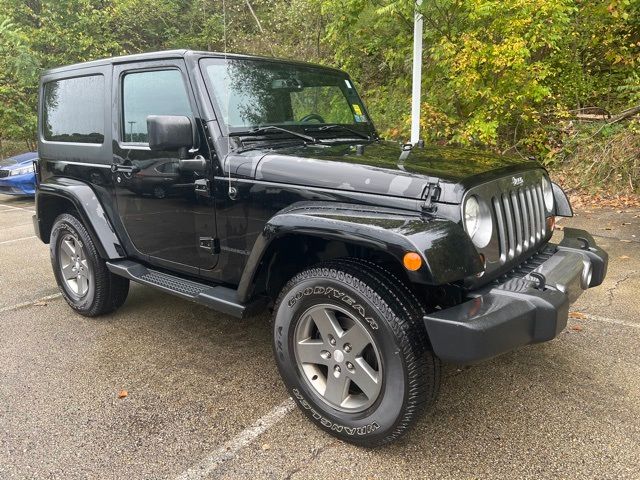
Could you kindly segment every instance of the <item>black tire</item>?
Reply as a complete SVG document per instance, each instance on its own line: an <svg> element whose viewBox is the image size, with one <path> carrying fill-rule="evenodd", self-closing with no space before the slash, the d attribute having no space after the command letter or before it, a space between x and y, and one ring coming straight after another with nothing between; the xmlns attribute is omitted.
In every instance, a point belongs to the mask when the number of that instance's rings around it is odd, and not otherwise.
<svg viewBox="0 0 640 480"><path fill-rule="evenodd" d="M154 198L158 199L162 199L166 198L167 194L165 188L162 186L157 186L153 188L153 192L152 193Z"/></svg>
<svg viewBox="0 0 640 480"><path fill-rule="evenodd" d="M302 411L320 428L341 439L361 446L374 447L389 443L404 434L416 420L423 409L434 402L440 386L440 362L430 349L426 332L422 323L424 309L410 288L388 271L373 263L355 259L341 259L323 263L299 273L287 283L276 302L273 319L274 325L274 353L279 370L285 384ZM296 325L304 321L302 316L318 306L334 305L348 314L354 315L365 328L380 354L382 386L375 402L359 413L345 412L331 406L311 384L296 357ZM333 359L344 357L334 352ZM327 372L326 387L330 380Z"/></svg>
<svg viewBox="0 0 640 480"><path fill-rule="evenodd" d="M55 278L62 294L69 305L80 314L91 317L109 313L120 307L126 300L129 288L129 280L111 273L106 266L105 262L99 255L94 243L83 224L75 216L68 214L62 214L55 219L50 238L50 247L51 261ZM83 252L83 256L86 260L87 282L88 287L86 293L80 295L72 289L64 279L61 262L61 254L62 242L66 239L74 240L80 246Z"/></svg>

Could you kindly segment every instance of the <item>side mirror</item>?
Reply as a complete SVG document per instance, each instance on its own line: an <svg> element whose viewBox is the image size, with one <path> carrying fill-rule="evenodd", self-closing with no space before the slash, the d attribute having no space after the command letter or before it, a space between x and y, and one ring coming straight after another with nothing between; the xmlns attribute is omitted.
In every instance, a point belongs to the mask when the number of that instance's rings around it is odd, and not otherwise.
<svg viewBox="0 0 640 480"><path fill-rule="evenodd" d="M184 116L164 115L151 115L147 117L147 126L149 146L152 151L180 151L180 158L185 158L188 150L193 147L193 131L191 121L188 117Z"/></svg>

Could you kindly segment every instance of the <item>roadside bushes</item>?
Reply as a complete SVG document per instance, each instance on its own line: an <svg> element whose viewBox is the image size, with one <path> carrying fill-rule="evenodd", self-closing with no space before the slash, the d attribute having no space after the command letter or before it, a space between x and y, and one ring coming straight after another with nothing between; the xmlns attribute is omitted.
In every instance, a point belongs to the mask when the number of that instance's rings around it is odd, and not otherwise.
<svg viewBox="0 0 640 480"><path fill-rule="evenodd" d="M526 156L535 155L554 167L570 161L589 163L589 154L623 145L636 135L631 125L627 138L621 133L627 119L590 137L598 128L574 122L572 128L585 134L566 133L567 126L577 114L593 107L615 113L640 104L640 1L631 0L423 0L421 8L424 19L423 107L421 121L426 142L469 145ZM0 138L33 139L38 69L106 56L169 48L189 48L222 51L226 47L230 51L306 60L347 69L355 80L379 129L386 138L407 140L409 136L414 0L226 0L226 16L219 0L104 0L96 3L89 0L0 0ZM597 163L589 170L595 182L603 184L615 178ZM627 155L620 153L621 178L634 168ZM638 189L633 172L626 188ZM228 28L224 36L223 17Z"/></svg>

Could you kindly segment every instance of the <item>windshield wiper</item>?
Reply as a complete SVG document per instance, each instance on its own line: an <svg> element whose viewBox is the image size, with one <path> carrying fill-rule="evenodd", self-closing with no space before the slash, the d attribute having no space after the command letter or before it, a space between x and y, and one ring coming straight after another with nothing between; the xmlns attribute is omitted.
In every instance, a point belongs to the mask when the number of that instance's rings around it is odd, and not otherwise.
<svg viewBox="0 0 640 480"><path fill-rule="evenodd" d="M268 133L283 132L303 139L308 142L313 143L319 143L319 140L314 137L300 133L295 131L272 125L267 126L257 127L246 131L234 132L230 133L230 136L253 136Z"/></svg>
<svg viewBox="0 0 640 480"><path fill-rule="evenodd" d="M371 140L371 136L350 128L343 125L337 124L331 124L313 128L306 128L304 132L319 132L331 130L340 129L350 132L359 137L367 140Z"/></svg>

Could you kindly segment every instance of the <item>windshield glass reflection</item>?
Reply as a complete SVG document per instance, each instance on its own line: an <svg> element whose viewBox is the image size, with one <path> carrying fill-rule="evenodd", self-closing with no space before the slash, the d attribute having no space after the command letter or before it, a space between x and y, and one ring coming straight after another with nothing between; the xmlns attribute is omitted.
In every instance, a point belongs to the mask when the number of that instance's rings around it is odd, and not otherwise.
<svg viewBox="0 0 640 480"><path fill-rule="evenodd" d="M353 85L346 75L334 70L311 66L281 63L273 63L265 60L205 59L201 62L203 72L224 120L229 129L244 130L265 125L289 125L308 126L328 124L351 125L368 125L369 121L362 103Z"/></svg>

